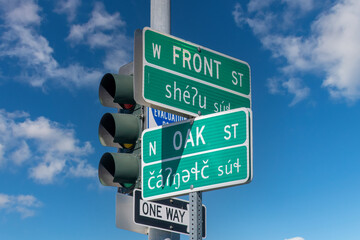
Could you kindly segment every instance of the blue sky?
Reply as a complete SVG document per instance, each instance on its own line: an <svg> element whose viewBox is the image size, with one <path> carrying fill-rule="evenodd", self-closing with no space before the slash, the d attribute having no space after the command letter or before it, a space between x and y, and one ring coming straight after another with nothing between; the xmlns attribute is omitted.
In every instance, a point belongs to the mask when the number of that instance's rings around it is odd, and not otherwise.
<svg viewBox="0 0 360 240"><path fill-rule="evenodd" d="M358 140L360 116L360 2L356 0L321 1L303 0L172 1L171 30L172 35L248 62L251 68L251 84L254 136L254 178L250 184L203 193L203 202L207 208L207 239L265 239L278 240L359 239L360 213L360 158ZM117 72L119 67L133 60L133 35L135 30L150 25L150 1L140 0L117 1L45 0L0 0L0 239L99 239L109 238L132 239L148 239L145 235L117 229L115 225L115 188L100 186L97 176L97 167L101 154L112 150L101 146L98 139L98 125L102 114L111 110L101 106L98 97L98 85L102 75L108 72Z"/></svg>

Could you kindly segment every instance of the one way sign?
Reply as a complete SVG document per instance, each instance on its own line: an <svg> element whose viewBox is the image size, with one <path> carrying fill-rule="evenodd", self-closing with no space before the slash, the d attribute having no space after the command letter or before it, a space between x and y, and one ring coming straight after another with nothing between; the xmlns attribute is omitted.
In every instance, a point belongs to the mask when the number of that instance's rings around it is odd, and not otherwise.
<svg viewBox="0 0 360 240"><path fill-rule="evenodd" d="M156 201L146 201L141 198L141 190L134 190L134 219L135 223L163 230L185 234L189 234L189 202L181 199L167 199ZM206 210L204 204L202 207L203 218L202 237L205 238L205 228Z"/></svg>

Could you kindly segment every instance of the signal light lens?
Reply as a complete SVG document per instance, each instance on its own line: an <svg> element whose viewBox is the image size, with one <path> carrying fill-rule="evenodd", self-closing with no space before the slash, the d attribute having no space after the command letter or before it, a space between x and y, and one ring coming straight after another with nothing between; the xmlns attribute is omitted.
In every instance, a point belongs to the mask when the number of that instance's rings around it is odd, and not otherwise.
<svg viewBox="0 0 360 240"><path fill-rule="evenodd" d="M121 145L123 148L131 150L132 149L135 147L135 144L128 144L124 143L126 144L121 144Z"/></svg>
<svg viewBox="0 0 360 240"><path fill-rule="evenodd" d="M133 110L135 108L135 104L120 104L123 109L129 110Z"/></svg>
<svg viewBox="0 0 360 240"><path fill-rule="evenodd" d="M135 185L134 183L121 183L120 185L128 189L132 189Z"/></svg>

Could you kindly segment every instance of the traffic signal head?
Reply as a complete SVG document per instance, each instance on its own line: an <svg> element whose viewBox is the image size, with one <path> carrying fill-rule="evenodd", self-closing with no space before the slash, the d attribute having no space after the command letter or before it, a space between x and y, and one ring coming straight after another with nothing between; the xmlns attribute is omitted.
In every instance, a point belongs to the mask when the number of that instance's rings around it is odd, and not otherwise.
<svg viewBox="0 0 360 240"><path fill-rule="evenodd" d="M103 146L108 146L120 148L128 148L125 146L133 145L135 146L141 132L141 126L139 118L135 116L130 114L110 113L105 113L102 118L99 125L99 137L100 141Z"/></svg>
<svg viewBox="0 0 360 240"><path fill-rule="evenodd" d="M133 97L133 79L131 75L126 75L106 73L101 80L99 88L99 98L102 105L119 109L117 113L105 113L101 119L99 126L99 138L102 145L118 148L118 152L112 153L104 153L100 161L98 172L100 181L103 185L108 186L121 187L123 192L131 192L135 186L140 185L140 148L139 140L143 127L142 117L143 115L143 108L139 105L137 105Z"/></svg>
<svg viewBox="0 0 360 240"><path fill-rule="evenodd" d="M122 75L107 73L103 77L100 83L99 92L99 98L102 105L108 107L121 108L127 110L133 110L136 104L136 103L133 97L133 77L128 75Z"/></svg>
<svg viewBox="0 0 360 240"><path fill-rule="evenodd" d="M123 187L127 188L131 188L135 184L138 179L140 175L139 168L140 170L140 159L132 154L120 153L105 153L102 157L99 164L99 179L102 184L106 186Z"/></svg>

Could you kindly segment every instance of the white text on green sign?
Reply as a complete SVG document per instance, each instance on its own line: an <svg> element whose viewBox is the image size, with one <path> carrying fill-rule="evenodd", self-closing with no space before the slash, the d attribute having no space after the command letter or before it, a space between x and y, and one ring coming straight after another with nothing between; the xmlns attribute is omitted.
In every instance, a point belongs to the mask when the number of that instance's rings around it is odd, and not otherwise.
<svg viewBox="0 0 360 240"><path fill-rule="evenodd" d="M221 113L209 115L202 117L196 118L194 122L189 121L163 126L158 128L145 130L142 137L142 167L143 198L154 199L184 194L196 190L201 191L246 183L251 180L251 159L250 138L251 128L250 124L251 114L250 110L242 108Z"/></svg>
<svg viewBox="0 0 360 240"><path fill-rule="evenodd" d="M250 101L251 97L250 90L250 68L248 64L239 60L189 42L145 28L142 33L143 62L143 96L144 100L156 106L192 116L196 116L200 111L202 115L243 107L250 108ZM138 62L135 55L135 63Z"/></svg>

